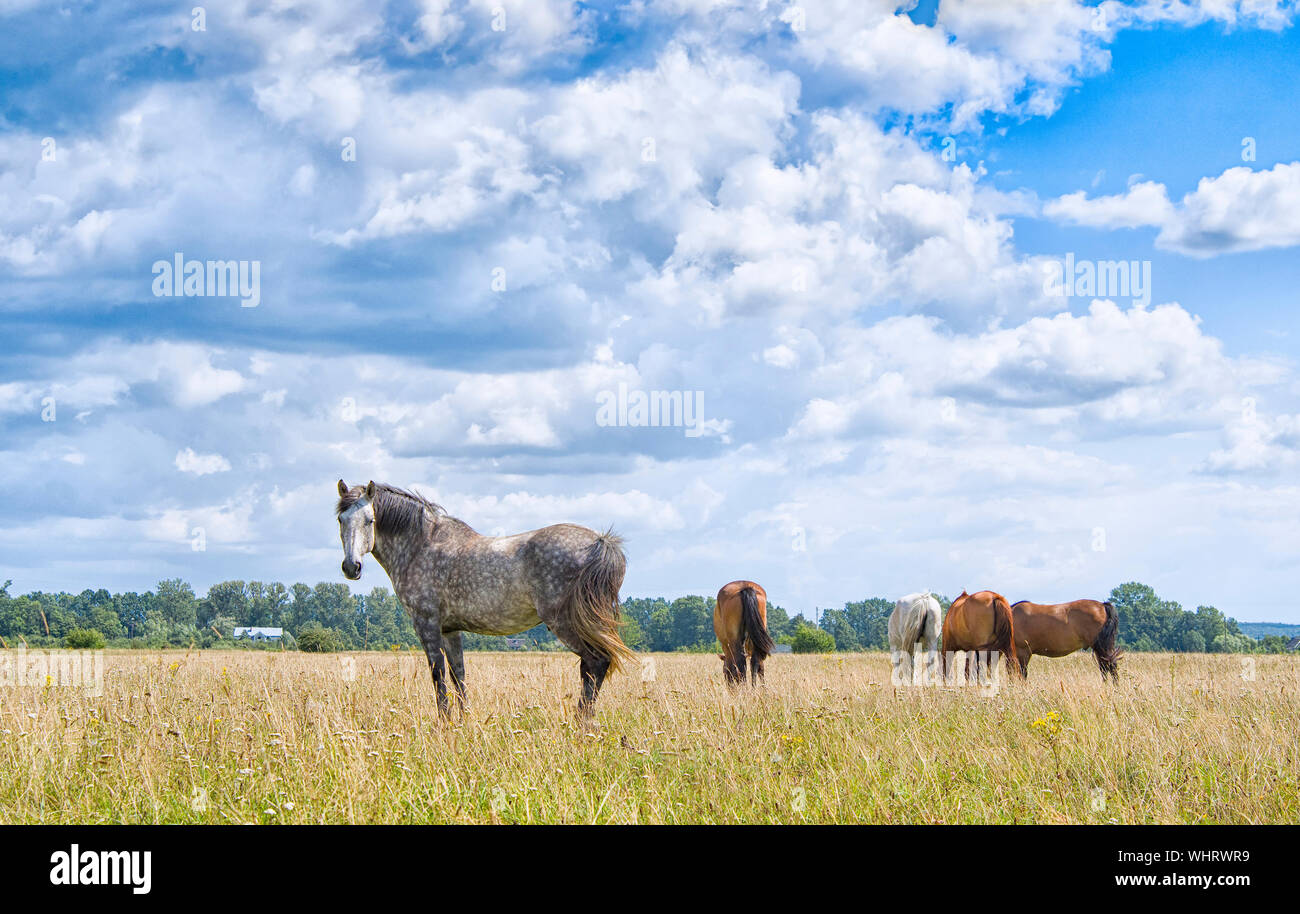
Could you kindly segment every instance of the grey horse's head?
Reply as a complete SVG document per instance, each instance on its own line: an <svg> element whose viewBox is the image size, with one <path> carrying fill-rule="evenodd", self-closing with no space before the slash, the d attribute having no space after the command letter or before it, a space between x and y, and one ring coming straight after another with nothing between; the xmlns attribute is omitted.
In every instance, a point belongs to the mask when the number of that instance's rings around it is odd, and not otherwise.
<svg viewBox="0 0 1300 914"><path fill-rule="evenodd" d="M344 576L352 581L360 578L364 556L370 553L375 544L375 525L376 519L374 503L376 488L372 479L366 487L348 487L341 478L338 485L340 500L337 513L344 554L342 569Z"/></svg>

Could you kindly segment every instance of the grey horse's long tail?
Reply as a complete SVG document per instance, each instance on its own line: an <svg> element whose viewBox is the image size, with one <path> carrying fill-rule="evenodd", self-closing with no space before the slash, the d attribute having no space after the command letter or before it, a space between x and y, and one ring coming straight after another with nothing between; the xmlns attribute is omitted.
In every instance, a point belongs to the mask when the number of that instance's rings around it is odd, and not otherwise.
<svg viewBox="0 0 1300 914"><path fill-rule="evenodd" d="M744 587L739 594L742 612L743 635L750 643L754 658L760 663L774 651L774 643L759 613L757 595L753 587ZM741 660L743 666L743 656Z"/></svg>
<svg viewBox="0 0 1300 914"><path fill-rule="evenodd" d="M1103 606L1106 613L1106 621L1091 646L1104 680L1108 673L1113 682L1118 682L1118 662L1122 654L1116 647L1118 619L1115 607L1109 602L1104 602Z"/></svg>
<svg viewBox="0 0 1300 914"><path fill-rule="evenodd" d="M938 610L937 601L928 591L923 599L923 611L915 639L911 645L914 653L918 644L924 652L923 661L927 675L931 673L939 660L938 656L941 632L940 612L931 617L930 608L933 603ZM929 643L926 642L928 633Z"/></svg>
<svg viewBox="0 0 1300 914"><path fill-rule="evenodd" d="M622 663L635 661L635 655L622 641L618 631L621 618L619 593L626 569L626 560L621 548L622 539L611 531L598 536L588 549L585 561L571 584L564 606L569 622L583 643L593 652L610 660L609 672L619 671Z"/></svg>
<svg viewBox="0 0 1300 914"><path fill-rule="evenodd" d="M921 617L914 642L923 644L926 636L927 629L930 623L929 602L931 598L928 593L923 599Z"/></svg>

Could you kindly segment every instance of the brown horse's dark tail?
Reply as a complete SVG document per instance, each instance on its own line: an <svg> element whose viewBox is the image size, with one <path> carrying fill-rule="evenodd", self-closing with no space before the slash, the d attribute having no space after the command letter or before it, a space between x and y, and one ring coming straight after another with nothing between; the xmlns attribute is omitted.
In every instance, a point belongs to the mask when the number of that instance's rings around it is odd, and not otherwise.
<svg viewBox="0 0 1300 914"><path fill-rule="evenodd" d="M994 648L1002 654L1006 661L1008 672L1014 676L1020 676L1021 672L1017 658L1015 642L1013 614L1010 606L1002 596L996 595L993 600L994 620L993 632Z"/></svg>
<svg viewBox="0 0 1300 914"><path fill-rule="evenodd" d="M1118 683L1118 662L1123 653L1116 646L1118 623L1118 617L1114 606L1109 602L1103 602L1106 615L1106 621L1091 646L1104 680L1108 674L1114 683Z"/></svg>
<svg viewBox="0 0 1300 914"><path fill-rule="evenodd" d="M747 586L740 591L739 595L742 611L743 638L750 642L753 660L761 662L774 651L774 643L759 612L757 593L753 588Z"/></svg>
<svg viewBox="0 0 1300 914"><path fill-rule="evenodd" d="M622 641L618 631L621 618L619 594L626 567L626 560L621 548L622 539L611 531L598 536L588 549L586 559L572 583L563 605L567 620L585 646L601 657L609 659L609 672L619 671L622 663L635 661L635 655Z"/></svg>

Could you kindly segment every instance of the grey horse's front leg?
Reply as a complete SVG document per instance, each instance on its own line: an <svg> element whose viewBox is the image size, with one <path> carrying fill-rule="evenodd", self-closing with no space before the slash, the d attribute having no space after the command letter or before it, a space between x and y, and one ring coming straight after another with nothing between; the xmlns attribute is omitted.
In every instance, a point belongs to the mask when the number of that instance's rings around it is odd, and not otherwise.
<svg viewBox="0 0 1300 914"><path fill-rule="evenodd" d="M443 641L440 626L436 620L429 616L421 616L416 621L416 629L426 653L433 677L439 711L443 717L449 716L450 712L446 686L447 665L443 652Z"/></svg>
<svg viewBox="0 0 1300 914"><path fill-rule="evenodd" d="M460 631L442 632L443 648L451 675L452 683L462 708L465 704L464 664L462 638Z"/></svg>

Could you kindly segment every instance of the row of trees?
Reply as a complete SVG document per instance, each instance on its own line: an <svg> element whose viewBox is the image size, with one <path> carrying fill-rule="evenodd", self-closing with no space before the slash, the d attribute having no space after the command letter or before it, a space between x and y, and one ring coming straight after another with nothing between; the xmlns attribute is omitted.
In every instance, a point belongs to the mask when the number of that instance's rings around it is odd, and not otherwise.
<svg viewBox="0 0 1300 914"><path fill-rule="evenodd" d="M1243 633L1236 622L1213 606L1198 606L1195 611L1184 610L1178 602L1161 599L1150 586L1131 581L1114 588L1107 599L1116 607L1119 620L1118 639L1122 649L1141 652L1175 651L1190 652L1285 652L1288 638L1271 634L1256 640ZM792 617L780 606L768 605L768 626L776 642L792 644L793 650L815 652L888 650L888 619L895 605L893 600L877 597L819 611L815 626L801 616ZM670 602L662 598L626 600L624 606L630 644L640 650L664 651L679 650L713 651L717 649L712 631L713 598L690 596ZM945 613L951 602L946 596L935 595Z"/></svg>
<svg viewBox="0 0 1300 914"><path fill-rule="evenodd" d="M156 647L230 644L235 627L264 626L285 628L290 646L310 632L323 629L331 635L324 643L342 649L356 649L419 646L412 624L397 598L385 588L376 588L366 595L355 595L342 583L296 584L289 588L279 583L229 581L214 585L200 599L186 582L177 579L161 581L152 592L111 594L106 590L86 590L78 594L37 592L10 597L8 580L0 590L0 637L11 646L20 641L38 646L64 643L70 632L92 630L101 633L110 646Z"/></svg>
<svg viewBox="0 0 1300 914"><path fill-rule="evenodd" d="M382 586L356 596L342 583L294 584L230 581L213 585L202 599L184 581L164 580L151 592L111 594L105 590L86 590L78 594L37 592L11 597L8 580L0 590L0 638L5 646L98 643L89 633L97 633L108 645L159 648L171 646L230 646L234 627L266 626L286 629L286 646L314 650L399 649L420 646L411 621L395 596ZM1130 651L1283 652L1288 639L1274 634L1255 640L1242 633L1236 622L1211 605L1185 611L1177 602L1160 599L1151 587L1135 582L1118 585L1108 597L1119 613L1119 642ZM774 639L801 652L888 650L887 625L894 601L877 597L818 612L816 624L769 603L767 624ZM630 598L623 602L624 641L636 651L718 651L712 628L714 598L691 595L670 601L664 598ZM519 635L535 649L564 650L544 625ZM469 634L463 636L466 650L500 650L502 638ZM937 597L946 611L950 600Z"/></svg>

